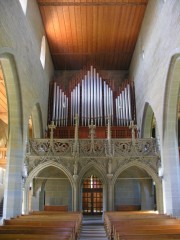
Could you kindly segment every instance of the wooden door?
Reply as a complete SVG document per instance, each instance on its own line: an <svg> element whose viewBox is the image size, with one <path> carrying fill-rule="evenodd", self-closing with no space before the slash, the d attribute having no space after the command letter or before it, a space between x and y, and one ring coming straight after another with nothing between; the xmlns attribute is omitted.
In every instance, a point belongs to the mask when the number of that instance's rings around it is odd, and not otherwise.
<svg viewBox="0 0 180 240"><path fill-rule="evenodd" d="M85 179L85 180L83 184L83 214L95 215L96 214L102 214L103 210L103 190L101 181L96 177L93 175L92 174L89 178Z"/></svg>

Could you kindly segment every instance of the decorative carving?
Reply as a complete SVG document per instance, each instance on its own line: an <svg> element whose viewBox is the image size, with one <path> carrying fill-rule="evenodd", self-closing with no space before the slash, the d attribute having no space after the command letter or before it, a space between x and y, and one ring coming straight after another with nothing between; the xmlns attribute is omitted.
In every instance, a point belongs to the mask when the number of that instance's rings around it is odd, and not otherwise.
<svg viewBox="0 0 180 240"><path fill-rule="evenodd" d="M40 164L50 161L58 162L58 163L63 165L66 168L74 175L78 175L78 172L88 164L91 163L95 163L99 165L108 174L113 174L115 169L119 168L126 164L134 161L138 161L145 164L154 170L157 174L160 163L160 158L157 152L156 144L155 139L136 139L135 144L132 143L131 139L111 139L110 143L108 141L107 139L98 139L94 140L92 145L92 139L81 139L77 140L67 139L53 139L51 146L50 139L32 139L27 146L27 153L26 158L28 173ZM109 154L109 143L111 145L111 154Z"/></svg>
<svg viewBox="0 0 180 240"><path fill-rule="evenodd" d="M134 125L134 121L130 121L130 124L129 129L131 129L132 135L132 142L135 143L135 130L137 129L137 125Z"/></svg>

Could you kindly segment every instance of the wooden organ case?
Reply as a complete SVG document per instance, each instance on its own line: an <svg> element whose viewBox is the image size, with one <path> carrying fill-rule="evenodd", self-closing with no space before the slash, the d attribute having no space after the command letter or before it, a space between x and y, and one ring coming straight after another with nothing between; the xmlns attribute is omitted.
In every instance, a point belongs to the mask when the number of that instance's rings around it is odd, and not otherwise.
<svg viewBox="0 0 180 240"><path fill-rule="evenodd" d="M67 90L58 82L54 81L50 84L49 105L48 123L53 121L56 126L54 133L54 138L74 138L75 126L75 118L78 117L79 125L79 138L89 138L89 125L92 124L96 127L96 138L107 138L107 119L110 119L111 127L111 138L131 138L131 130L129 129L130 121L136 122L135 97L134 85L133 82L126 80L120 85L118 89L115 89L113 81L102 77L93 66L90 66L89 70L84 70L80 77L72 80L69 84ZM49 137L49 130L47 135Z"/></svg>

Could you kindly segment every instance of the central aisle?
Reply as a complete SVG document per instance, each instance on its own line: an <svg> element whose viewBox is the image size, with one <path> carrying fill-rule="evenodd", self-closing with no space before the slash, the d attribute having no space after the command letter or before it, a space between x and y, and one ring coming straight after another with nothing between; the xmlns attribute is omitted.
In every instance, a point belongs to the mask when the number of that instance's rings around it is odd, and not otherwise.
<svg viewBox="0 0 180 240"><path fill-rule="evenodd" d="M105 230L103 221L102 220L102 216L83 216L83 220L82 227L80 235L80 240L101 240L108 240Z"/></svg>

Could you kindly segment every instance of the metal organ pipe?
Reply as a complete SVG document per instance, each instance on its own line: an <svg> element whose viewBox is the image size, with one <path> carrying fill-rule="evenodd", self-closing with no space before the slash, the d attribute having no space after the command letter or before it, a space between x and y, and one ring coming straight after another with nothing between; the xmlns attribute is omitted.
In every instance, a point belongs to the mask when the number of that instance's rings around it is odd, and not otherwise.
<svg viewBox="0 0 180 240"><path fill-rule="evenodd" d="M128 99L129 113L129 119L131 122L132 118L132 114L131 110L132 112L131 107L131 97L130 86L128 83L127 87L128 93Z"/></svg>
<svg viewBox="0 0 180 240"><path fill-rule="evenodd" d="M56 93L57 89L56 91L57 85L55 81L54 83L53 96L53 115L52 119L55 123L56 109Z"/></svg>
<svg viewBox="0 0 180 240"><path fill-rule="evenodd" d="M80 84L78 84L77 93L77 113L79 117L80 115Z"/></svg>
<svg viewBox="0 0 180 240"><path fill-rule="evenodd" d="M124 91L125 95L125 102L126 116L126 124L128 127L129 123L129 116L128 103L127 90L127 89L126 87Z"/></svg>
<svg viewBox="0 0 180 240"><path fill-rule="evenodd" d="M115 101L116 107L116 119L118 127L120 125L127 126L129 125L131 120L132 120L132 115L131 98L131 87L129 83L128 83L117 97Z"/></svg>
<svg viewBox="0 0 180 240"><path fill-rule="evenodd" d="M94 114L95 124L97 124L97 85L96 74L96 70L94 67L93 76L93 84L94 82L93 87L94 91L93 89L94 97L93 95L94 106L93 104Z"/></svg>
<svg viewBox="0 0 180 240"><path fill-rule="evenodd" d="M85 121L85 127L87 123L87 77L85 74L85 78L84 87L85 91L83 92L85 92L84 97L84 109L85 115L84 113Z"/></svg>
<svg viewBox="0 0 180 240"><path fill-rule="evenodd" d="M90 108L91 98L90 100L91 97L90 92L91 94L90 90L91 86L90 79L90 71L88 71L88 80L87 78L88 86L87 90L88 98L88 102L87 100L88 106L88 113L87 111L88 115L87 117L88 119L88 126L90 123L90 116L91 118L90 113Z"/></svg>
<svg viewBox="0 0 180 240"><path fill-rule="evenodd" d="M120 94L119 102L120 104L120 117L121 121L120 119L120 125L123 125L123 109L122 98L122 94Z"/></svg>
<svg viewBox="0 0 180 240"><path fill-rule="evenodd" d="M107 114L107 110L106 112L107 108L107 101L106 103L107 99L107 93L106 84L104 80L104 115L106 118Z"/></svg>
<svg viewBox="0 0 180 240"><path fill-rule="evenodd" d="M62 91L60 88L59 93L59 105L58 118L58 126L62 125L60 123L61 117L62 103Z"/></svg>
<svg viewBox="0 0 180 240"><path fill-rule="evenodd" d="M110 88L110 92L111 104L111 125L113 122L113 92Z"/></svg>
<svg viewBox="0 0 180 240"><path fill-rule="evenodd" d="M90 78L91 85L90 90L90 94L91 98L90 96L91 100L91 119L93 119L93 68L91 65Z"/></svg>
<svg viewBox="0 0 180 240"><path fill-rule="evenodd" d="M125 110L124 97L124 91L122 91L122 113L123 127L125 124Z"/></svg>
<svg viewBox="0 0 180 240"><path fill-rule="evenodd" d="M100 85L99 76L98 72L96 76L97 82L97 118L98 122L97 120L98 123L97 123L99 127L100 121Z"/></svg>
<svg viewBox="0 0 180 240"><path fill-rule="evenodd" d="M82 101L81 110L81 118L82 126L84 126L84 91L85 93L84 88L84 78L82 81L82 89L81 87L82 91L82 99L81 103Z"/></svg>
<svg viewBox="0 0 180 240"><path fill-rule="evenodd" d="M102 127L103 121L103 113L102 109L103 105L102 107L103 99L102 93L103 91L103 86L102 79L100 76L99 80L100 86L100 102L99 100L100 108L100 120L101 120L100 124Z"/></svg>
<svg viewBox="0 0 180 240"><path fill-rule="evenodd" d="M56 119L55 124L58 125L58 117L59 103L59 86L57 86L56 97Z"/></svg>

